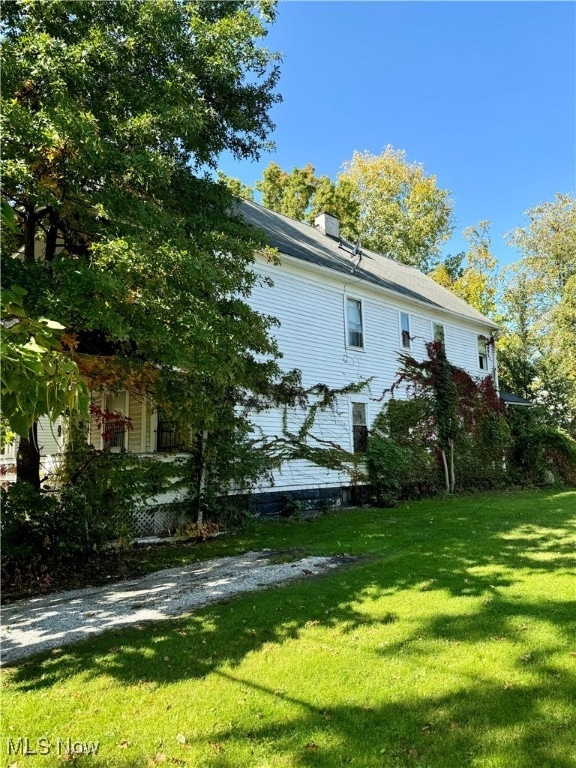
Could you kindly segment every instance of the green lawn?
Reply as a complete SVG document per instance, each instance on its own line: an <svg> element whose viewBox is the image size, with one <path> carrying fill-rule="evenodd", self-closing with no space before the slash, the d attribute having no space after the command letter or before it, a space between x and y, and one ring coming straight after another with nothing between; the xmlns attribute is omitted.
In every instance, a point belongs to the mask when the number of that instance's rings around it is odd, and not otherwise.
<svg viewBox="0 0 576 768"><path fill-rule="evenodd" d="M215 541L195 555L221 554L244 548L297 548L300 553L361 555L337 572L232 600L179 620L114 633L24 662L3 672L2 765L27 767L61 765L57 739L100 742L98 754L81 756L72 763L82 766L125 768L170 765L218 768L336 768L340 766L433 768L567 768L576 766L576 492L552 492L488 495L407 504L395 510L347 510L310 522L270 522L234 541ZM15 744L18 737L28 737L31 750L42 737L51 740L50 755L9 755L7 737Z"/></svg>

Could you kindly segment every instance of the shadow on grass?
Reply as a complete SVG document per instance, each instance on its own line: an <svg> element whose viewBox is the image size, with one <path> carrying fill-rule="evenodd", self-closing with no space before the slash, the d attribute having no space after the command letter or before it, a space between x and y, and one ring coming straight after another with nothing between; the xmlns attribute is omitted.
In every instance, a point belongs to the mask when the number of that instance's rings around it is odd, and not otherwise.
<svg viewBox="0 0 576 768"><path fill-rule="evenodd" d="M324 541L325 548L335 541L352 554L371 555L367 562L329 575L249 595L205 609L182 619L118 631L16 664L11 678L21 691L50 688L66 677L107 675L127 686L170 683L217 674L275 697L284 695L223 672L223 667L238 667L248 654L293 639L310 626L332 628L344 634L365 626L395 624L399 617L387 610L376 618L360 610L361 603L403 590L442 591L454 597L486 597L470 615L437 615L420 621L413 635L374 651L374 664L379 657L412 654L424 665L435 663L430 649L422 646L421 639L460 642L521 639L521 620L551 623L567 641L574 640L576 604L554 598L522 599L506 596L504 591L527 573L568 573L575 565L570 541L575 494L547 509L520 505L500 516L498 508L485 509L481 500L466 503L467 515L452 501L445 516L424 503L391 513L366 510L325 518L313 525L299 524L285 530ZM576 681L550 661L556 648L539 648L528 658L518 658L517 665L530 664L534 681L522 686L482 679L481 670L458 691L394 702L373 709L354 706L317 707L294 698L284 697L301 708L301 714L284 722L216 732L210 738L223 749L207 756L203 764L215 768L232 768L225 751L228 739L255 745L273 740L275 752L290 753L293 765L333 768L349 764L372 766L475 765L475 755L497 755L496 765L508 768L575 768L574 724L561 714L575 705ZM512 731L516 751L507 758L500 754L494 734ZM317 730L318 740L295 744L295 733L308 734ZM374 756L374 739L382 741L381 757ZM549 718L542 710L543 702L558 715ZM324 746L321 736L324 730L334 737ZM142 764L118 761L118 768ZM460 755L460 763L450 761L452 753ZM98 767L99 759L90 757L90 766ZM340 525L336 533L329 527Z"/></svg>
<svg viewBox="0 0 576 768"><path fill-rule="evenodd" d="M572 719L565 715L547 721L543 718L540 702L554 699L556 710L562 707L566 713L574 704L574 685L556 676L538 684L519 687L495 685L493 681L478 679L463 689L453 693L416 698L403 702L393 701L377 707L350 705L318 707L306 701L224 672L217 672L228 682L244 690L249 688L278 702L289 703L298 713L274 719L273 723L255 720L248 728L236 724L213 730L208 738L189 739L188 743L205 755L201 761L192 764L206 768L236 768L239 761L232 755L239 749L254 754L254 765L269 765L261 759L272 742L274 755L284 755L289 765L304 768L334 768L351 765L367 768L460 768L478 765L492 765L504 768L573 768L576 743ZM80 766L130 768L156 765L155 758L140 755L129 759L82 757L75 763ZM175 745L162 750L167 754L159 755L158 764L190 765L184 748Z"/></svg>

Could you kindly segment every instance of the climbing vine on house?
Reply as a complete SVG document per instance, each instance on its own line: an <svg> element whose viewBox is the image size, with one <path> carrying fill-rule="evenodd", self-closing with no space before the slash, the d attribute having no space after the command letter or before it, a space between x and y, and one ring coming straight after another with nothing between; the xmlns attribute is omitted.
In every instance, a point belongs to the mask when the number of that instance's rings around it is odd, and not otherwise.
<svg viewBox="0 0 576 768"><path fill-rule="evenodd" d="M419 361L407 354L399 355L400 367L398 375L388 394L393 395L374 424L368 452L368 468L379 497L385 503L401 496L426 495L443 488L447 493L465 489L493 487L503 482L506 451L510 440L509 430L502 407L490 376L477 383L468 373L449 362L442 344L435 341L427 344L427 358ZM410 399L397 401L394 395L401 390Z"/></svg>
<svg viewBox="0 0 576 768"><path fill-rule="evenodd" d="M354 480L359 474L359 456L351 453L335 442L322 437L315 428L322 413L336 409L340 398L362 391L371 380L364 380L333 389L322 382L306 388L300 370L292 370L270 385L264 394L231 392L229 397L221 399L215 420L206 428L196 433L189 462L190 493L185 512L201 526L206 518L229 522L229 517L238 515L241 496L246 499L256 484L264 481L273 483L273 471L289 461L305 460L322 467L344 472ZM254 411L260 412L272 408L283 409L282 432L272 437L259 432L252 420ZM233 489L235 493L233 505L226 504L227 494Z"/></svg>

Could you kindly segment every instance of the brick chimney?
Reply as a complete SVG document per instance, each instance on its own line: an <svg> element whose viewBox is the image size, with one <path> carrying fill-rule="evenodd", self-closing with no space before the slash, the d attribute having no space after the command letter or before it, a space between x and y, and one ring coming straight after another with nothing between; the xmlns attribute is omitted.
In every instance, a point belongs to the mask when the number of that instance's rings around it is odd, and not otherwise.
<svg viewBox="0 0 576 768"><path fill-rule="evenodd" d="M339 239L339 219L327 213L322 213L315 218L315 228L323 234L335 239Z"/></svg>

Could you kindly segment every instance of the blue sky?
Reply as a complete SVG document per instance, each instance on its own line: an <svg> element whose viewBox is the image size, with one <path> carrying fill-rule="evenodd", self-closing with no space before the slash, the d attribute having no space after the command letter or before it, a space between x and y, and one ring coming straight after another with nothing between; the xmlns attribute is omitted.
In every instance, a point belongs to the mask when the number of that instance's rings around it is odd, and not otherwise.
<svg viewBox="0 0 576 768"><path fill-rule="evenodd" d="M265 45L284 54L279 89L284 101L273 109L275 152L263 154L260 162L238 162L226 155L221 158L220 169L252 186L272 159L286 170L312 162L317 172L335 179L341 166L356 150L380 153L387 144L406 151L408 161L422 163L427 173L436 176L438 185L453 194L456 231L443 253L455 253L466 247L460 232L483 219L491 220L492 250L503 265L519 258L503 239L504 233L527 222L523 212L538 203L554 199L555 192L576 193L576 4L572 2L340 2L335 0L290 2L280 1L277 20L271 29Z"/></svg>

